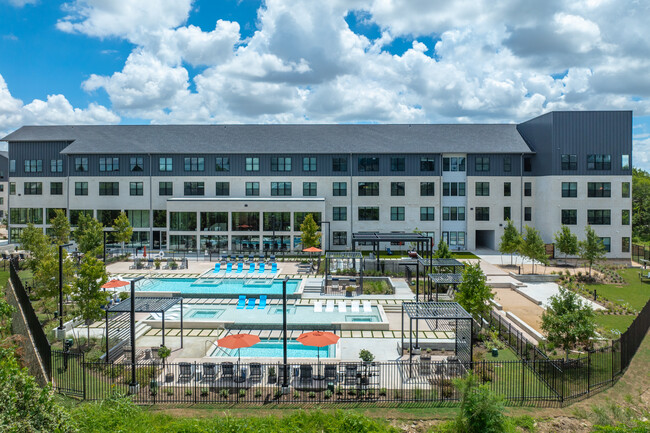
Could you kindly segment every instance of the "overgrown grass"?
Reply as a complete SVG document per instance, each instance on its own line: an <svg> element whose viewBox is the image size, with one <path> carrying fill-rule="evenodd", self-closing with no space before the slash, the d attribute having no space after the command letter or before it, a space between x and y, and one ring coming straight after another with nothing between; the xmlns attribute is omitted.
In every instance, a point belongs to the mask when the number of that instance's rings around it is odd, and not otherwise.
<svg viewBox="0 0 650 433"><path fill-rule="evenodd" d="M387 282L383 281L378 281L364 280L363 290L364 294L375 295L388 294L392 294L392 289L389 288Z"/></svg>

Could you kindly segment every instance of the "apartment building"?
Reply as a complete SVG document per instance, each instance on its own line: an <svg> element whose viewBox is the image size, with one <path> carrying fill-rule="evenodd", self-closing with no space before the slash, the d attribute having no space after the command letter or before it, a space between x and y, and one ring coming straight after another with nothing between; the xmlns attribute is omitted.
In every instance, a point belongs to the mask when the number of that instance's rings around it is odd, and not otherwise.
<svg viewBox="0 0 650 433"><path fill-rule="evenodd" d="M0 220L4 219L7 215L8 211L8 180L9 176L8 169L8 151L0 151Z"/></svg>
<svg viewBox="0 0 650 433"><path fill-rule="evenodd" d="M155 249L212 249L236 251L294 250L300 248L300 224L309 212L322 227L324 247L331 250L351 249L352 232L410 232L417 230L432 235L436 242L442 237L454 249L496 248L508 217L520 228L527 224L536 227L548 244L564 223L581 237L587 224L592 226L605 244L609 258L629 257L631 236L632 112L628 111L591 111L587 112L551 112L520 124L304 125L25 126L3 138L9 145L9 172L10 242L18 242L23 228L30 222L46 230L55 209L65 209L74 227L81 213L93 215L107 227L122 210L126 212L135 230L132 243Z"/></svg>

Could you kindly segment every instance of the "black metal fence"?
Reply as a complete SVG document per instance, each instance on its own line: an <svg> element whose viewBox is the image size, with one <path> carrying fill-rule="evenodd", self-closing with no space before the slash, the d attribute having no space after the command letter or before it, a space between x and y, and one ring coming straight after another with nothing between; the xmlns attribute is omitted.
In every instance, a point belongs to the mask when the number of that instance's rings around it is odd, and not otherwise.
<svg viewBox="0 0 650 433"><path fill-rule="evenodd" d="M636 244L632 244L632 260L638 263L642 263L641 259L647 261L645 262L650 262L650 248L645 246Z"/></svg>
<svg viewBox="0 0 650 433"><path fill-rule="evenodd" d="M12 285L18 301L23 312L28 327L33 339L35 347L42 361L45 372L51 380L51 349L45 333L35 312L21 280L18 275L15 262L12 260L10 263L10 277Z"/></svg>

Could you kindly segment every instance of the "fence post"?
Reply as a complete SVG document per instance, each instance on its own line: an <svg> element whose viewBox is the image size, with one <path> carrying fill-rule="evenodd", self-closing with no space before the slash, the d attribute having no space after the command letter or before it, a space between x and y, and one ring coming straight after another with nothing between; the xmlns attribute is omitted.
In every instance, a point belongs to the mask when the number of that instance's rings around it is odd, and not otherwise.
<svg viewBox="0 0 650 433"><path fill-rule="evenodd" d="M564 382L565 370L564 361L562 361L560 365L561 365L561 390L560 399L561 404L565 403L564 402Z"/></svg>
<svg viewBox="0 0 650 433"><path fill-rule="evenodd" d="M194 380L194 393L193 391L194 397L194 402L196 405L197 401L197 382L198 381ZM194 372L196 375L197 367L197 363L198 362L194 361Z"/></svg>
<svg viewBox="0 0 650 433"><path fill-rule="evenodd" d="M591 364L590 359L591 351L588 350L587 355L588 353L587 360L587 386L588 384L587 390L588 395L590 392L590 376Z"/></svg>
<svg viewBox="0 0 650 433"><path fill-rule="evenodd" d="M85 355L82 351L81 363L83 382L83 400L86 400L87 396L86 389L86 383L87 385L86 378L86 370Z"/></svg>
<svg viewBox="0 0 650 433"><path fill-rule="evenodd" d="M522 402L524 401L525 391L524 385L525 383L525 362L526 362L522 357L521 365L522 369L521 388L521 396Z"/></svg>

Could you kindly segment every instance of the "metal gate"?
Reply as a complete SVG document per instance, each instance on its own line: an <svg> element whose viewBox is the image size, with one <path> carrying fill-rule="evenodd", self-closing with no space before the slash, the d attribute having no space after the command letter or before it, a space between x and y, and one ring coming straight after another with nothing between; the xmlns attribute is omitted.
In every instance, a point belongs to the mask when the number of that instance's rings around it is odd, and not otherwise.
<svg viewBox="0 0 650 433"><path fill-rule="evenodd" d="M67 351L52 351L52 381L56 390L61 393L68 395L76 396L85 399L86 381L86 374L84 354Z"/></svg>

